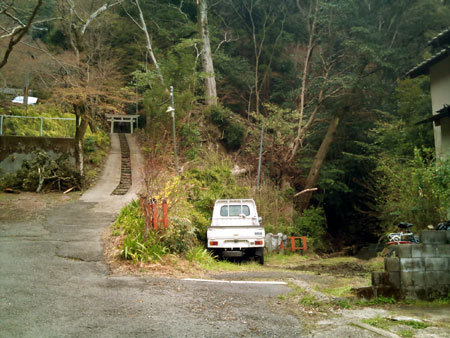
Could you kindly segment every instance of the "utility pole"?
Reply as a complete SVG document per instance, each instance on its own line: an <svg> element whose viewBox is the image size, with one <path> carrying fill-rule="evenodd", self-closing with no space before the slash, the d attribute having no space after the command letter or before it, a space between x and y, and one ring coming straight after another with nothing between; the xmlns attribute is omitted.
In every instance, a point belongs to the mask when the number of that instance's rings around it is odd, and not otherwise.
<svg viewBox="0 0 450 338"><path fill-rule="evenodd" d="M138 103L139 98L138 93L138 87L137 76L136 79L136 87L135 92L136 96L135 111L136 116L138 113L139 108Z"/></svg>
<svg viewBox="0 0 450 338"><path fill-rule="evenodd" d="M263 144L264 128L264 124L262 124L261 131L260 147L259 154L258 166L257 177L257 191L261 190L260 189L260 184L261 170L262 158Z"/></svg>
<svg viewBox="0 0 450 338"><path fill-rule="evenodd" d="M23 103L25 106L25 110L27 113L28 109L28 97L29 91L30 75L29 70L28 70L25 77L25 81L24 96Z"/></svg>
<svg viewBox="0 0 450 338"><path fill-rule="evenodd" d="M171 112L172 120L173 144L174 142L174 152L175 166L177 173L178 171L178 157L177 152L176 135L175 120L175 116L174 99L173 86L170 86L170 93L171 105L167 111L170 112Z"/></svg>

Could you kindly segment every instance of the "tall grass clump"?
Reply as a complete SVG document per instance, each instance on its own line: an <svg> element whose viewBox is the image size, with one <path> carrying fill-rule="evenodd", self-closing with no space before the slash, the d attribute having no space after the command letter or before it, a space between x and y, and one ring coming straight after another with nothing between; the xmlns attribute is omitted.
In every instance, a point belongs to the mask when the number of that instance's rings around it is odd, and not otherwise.
<svg viewBox="0 0 450 338"><path fill-rule="evenodd" d="M122 234L124 238L121 248L121 256L123 259L132 260L133 262L142 261L149 261L151 262L160 260L163 255L167 253L167 249L161 244L159 237L155 233L149 232L146 235L145 227L145 223L140 206L138 201L134 201L122 209L114 224L116 230L115 234Z"/></svg>

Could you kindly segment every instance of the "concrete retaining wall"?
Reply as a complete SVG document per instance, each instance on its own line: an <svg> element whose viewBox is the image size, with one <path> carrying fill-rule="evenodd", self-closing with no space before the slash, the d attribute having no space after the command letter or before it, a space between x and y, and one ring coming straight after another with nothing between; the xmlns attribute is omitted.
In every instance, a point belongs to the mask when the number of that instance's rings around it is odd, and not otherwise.
<svg viewBox="0 0 450 338"><path fill-rule="evenodd" d="M433 299L446 296L450 293L450 231L420 231L420 244L405 244L396 246L395 257L385 258L385 272L374 272L372 275L372 286L375 297L382 295L389 297L393 296L397 298L416 299Z"/></svg>
<svg viewBox="0 0 450 338"><path fill-rule="evenodd" d="M51 158L56 158L63 154L67 154L71 162L75 164L74 149L74 139L70 138L29 137L12 136L2 136L0 139L0 175L7 173L12 173L21 168L23 162L32 158L32 152L36 150L41 150L47 152Z"/></svg>

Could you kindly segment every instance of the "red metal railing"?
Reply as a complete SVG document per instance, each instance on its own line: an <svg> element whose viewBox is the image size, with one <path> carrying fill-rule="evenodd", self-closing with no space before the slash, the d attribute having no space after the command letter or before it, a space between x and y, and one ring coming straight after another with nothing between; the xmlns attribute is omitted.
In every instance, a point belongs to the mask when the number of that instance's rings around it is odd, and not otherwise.
<svg viewBox="0 0 450 338"><path fill-rule="evenodd" d="M148 198L141 196L140 199L140 204L144 217L145 221L146 229L151 228L157 230L162 224L166 229L169 225L168 218L168 209L167 200L163 199L162 203L157 203L156 199L152 198ZM159 219L159 215L162 210L162 219Z"/></svg>
<svg viewBox="0 0 450 338"><path fill-rule="evenodd" d="M307 243L306 236L297 236L299 237L293 236L289 236L286 238L290 239L291 246L290 248L292 252L295 252L297 250L302 250L304 255L307 249ZM298 247L296 245L296 240L300 240L302 245ZM284 249L284 241L281 241L280 249Z"/></svg>

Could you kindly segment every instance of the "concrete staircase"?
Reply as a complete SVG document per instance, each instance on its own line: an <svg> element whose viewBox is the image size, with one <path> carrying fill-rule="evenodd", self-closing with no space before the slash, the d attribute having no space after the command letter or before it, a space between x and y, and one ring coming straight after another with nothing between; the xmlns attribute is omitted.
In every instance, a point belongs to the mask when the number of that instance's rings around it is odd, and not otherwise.
<svg viewBox="0 0 450 338"><path fill-rule="evenodd" d="M124 133L119 134L119 139L121 151L121 176L119 185L115 189L112 193L112 195L125 195L131 187L132 181L131 164L130 155L130 151L128 143Z"/></svg>

